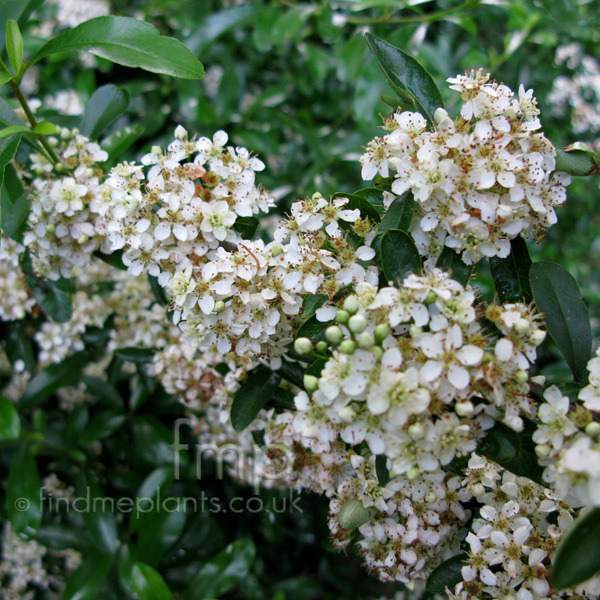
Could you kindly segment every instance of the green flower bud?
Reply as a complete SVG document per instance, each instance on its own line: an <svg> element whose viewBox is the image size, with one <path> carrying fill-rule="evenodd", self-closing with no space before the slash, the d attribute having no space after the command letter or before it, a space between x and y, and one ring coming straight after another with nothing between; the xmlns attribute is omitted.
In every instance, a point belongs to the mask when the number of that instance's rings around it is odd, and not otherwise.
<svg viewBox="0 0 600 600"><path fill-rule="evenodd" d="M152 146L151 149L151 153L156 155L159 156L162 154L162 148L159 146Z"/></svg>
<svg viewBox="0 0 600 600"><path fill-rule="evenodd" d="M485 487L480 483L476 483L471 486L471 490L474 496L478 497L479 496L483 495L485 492Z"/></svg>
<svg viewBox="0 0 600 600"><path fill-rule="evenodd" d="M362 333L365 329L367 325L367 322L363 315L355 315L349 318L348 327L352 333Z"/></svg>
<svg viewBox="0 0 600 600"><path fill-rule="evenodd" d="M222 300L218 300L215 304L213 309L213 313L218 314L219 314L225 310L226 306L224 301ZM301 338L299 339L304 339L302 338Z"/></svg>
<svg viewBox="0 0 600 600"><path fill-rule="evenodd" d="M547 444L540 444L536 445L534 450L535 450L536 455L540 458L547 458L551 453L551 447Z"/></svg>
<svg viewBox="0 0 600 600"><path fill-rule="evenodd" d="M470 415L474 412L474 407L472 403L468 400L459 402L455 406L455 411L458 416L465 417Z"/></svg>
<svg viewBox="0 0 600 600"><path fill-rule="evenodd" d="M527 382L528 378L528 374L525 370L520 370L515 373L515 381L518 383L523 383Z"/></svg>
<svg viewBox="0 0 600 600"><path fill-rule="evenodd" d="M335 320L339 323L344 325L347 324L350 317L350 315L347 311L343 310L338 310L336 314Z"/></svg>
<svg viewBox="0 0 600 600"><path fill-rule="evenodd" d="M436 301L437 297L438 297L436 293L431 290L430 290L427 296L424 301L425 305L429 305Z"/></svg>
<svg viewBox="0 0 600 600"><path fill-rule="evenodd" d="M303 355L312 353L313 349L313 345L310 339L305 337L301 337L296 339L294 343L294 348L297 353Z"/></svg>
<svg viewBox="0 0 600 600"><path fill-rule="evenodd" d="M437 501L438 499L437 495L433 492L429 492L425 497L425 501L428 503L433 503Z"/></svg>
<svg viewBox="0 0 600 600"><path fill-rule="evenodd" d="M62 163L56 163L58 164L54 165L54 168L57 173L62 173L66 171L66 168L64 164Z"/></svg>
<svg viewBox="0 0 600 600"><path fill-rule="evenodd" d="M339 327L334 325L327 328L325 332L325 336L328 341L333 344L339 344L344 339L344 335L342 331Z"/></svg>
<svg viewBox="0 0 600 600"><path fill-rule="evenodd" d="M422 328L413 324L413 325L410 326L409 331L411 337L415 337L423 332Z"/></svg>
<svg viewBox="0 0 600 600"><path fill-rule="evenodd" d="M383 355L384 351L383 350L380 346L374 346L368 350L375 356L377 360L380 360Z"/></svg>
<svg viewBox="0 0 600 600"><path fill-rule="evenodd" d="M357 297L354 295L349 295L345 300L343 304L343 309L349 313L350 315L354 315L359 310L360 306Z"/></svg>
<svg viewBox="0 0 600 600"><path fill-rule="evenodd" d="M277 244L276 244L271 247L271 252L273 257L275 257L280 256L283 252L284 251L281 245Z"/></svg>
<svg viewBox="0 0 600 600"><path fill-rule="evenodd" d="M530 328L530 323L527 319L521 318L520 317L515 324L514 328L515 332L519 334L519 335L523 335L529 332Z"/></svg>
<svg viewBox="0 0 600 600"><path fill-rule="evenodd" d="M361 334L358 340L359 347L365 349L369 349L375 345L375 341L374 337L371 333L365 332Z"/></svg>
<svg viewBox="0 0 600 600"><path fill-rule="evenodd" d="M389 334L390 330L389 326L385 323L376 326L374 333L375 337L375 340L378 345L382 343Z"/></svg>
<svg viewBox="0 0 600 600"><path fill-rule="evenodd" d="M424 438L426 434L425 426L421 423L417 422L409 426L408 431L408 435L414 440L416 440Z"/></svg>
<svg viewBox="0 0 600 600"><path fill-rule="evenodd" d="M323 340L322 340L318 342L316 346L316 350L320 353L325 353L328 349L329 347L327 343Z"/></svg>
<svg viewBox="0 0 600 600"><path fill-rule="evenodd" d="M345 406L347 407L344 407L338 411L338 415L343 422L352 422L356 416L356 412L349 406Z"/></svg>
<svg viewBox="0 0 600 600"><path fill-rule="evenodd" d="M345 340L339 345L339 349L342 353L351 355L352 354L356 351L357 346L355 342L351 340Z"/></svg>
<svg viewBox="0 0 600 600"><path fill-rule="evenodd" d="M600 435L600 423L598 422L593 421L593 422L588 423L586 427L585 428L585 433L589 436L593 438L598 438Z"/></svg>
<svg viewBox="0 0 600 600"><path fill-rule="evenodd" d="M315 376L311 375L304 375L303 379L303 383L306 390L310 392L314 392L318 387L319 383L319 379Z"/></svg>
<svg viewBox="0 0 600 600"><path fill-rule="evenodd" d="M417 478L418 478L421 473L421 471L418 467L414 466L413 465L405 474L406 478L411 481Z"/></svg>

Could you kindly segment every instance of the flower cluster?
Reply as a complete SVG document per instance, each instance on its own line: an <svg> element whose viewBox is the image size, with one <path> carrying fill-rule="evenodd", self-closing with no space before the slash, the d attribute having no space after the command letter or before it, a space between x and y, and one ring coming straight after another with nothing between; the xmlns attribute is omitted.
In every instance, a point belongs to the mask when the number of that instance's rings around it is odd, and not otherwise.
<svg viewBox="0 0 600 600"><path fill-rule="evenodd" d="M413 234L423 254L430 258L437 256L444 245L462 253L463 261L470 265L484 256L507 257L510 251L509 241L528 229L536 231L556 223L554 207L564 202L570 177L563 173L554 173L556 152L550 141L540 132L539 112L531 90L526 92L521 86L518 97L506 86L491 81L479 71L449 79L451 89L459 92L463 101L459 119L454 120L441 108L435 112L436 125L430 128L422 114L408 111L398 112L385 121L384 127L389 133L372 141L361 159L363 178L369 180L379 173L383 177L393 176L392 191L399 195L411 191L422 213L420 220L415 224Z"/></svg>

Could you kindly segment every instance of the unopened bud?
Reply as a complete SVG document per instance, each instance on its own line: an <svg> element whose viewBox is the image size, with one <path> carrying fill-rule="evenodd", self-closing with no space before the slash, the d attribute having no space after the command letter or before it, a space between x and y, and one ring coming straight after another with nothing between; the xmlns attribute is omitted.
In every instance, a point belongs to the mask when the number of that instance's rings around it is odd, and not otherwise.
<svg viewBox="0 0 600 600"><path fill-rule="evenodd" d="M530 378L530 382L538 385L543 387L544 386L546 381L546 377L542 375L537 375Z"/></svg>
<svg viewBox="0 0 600 600"><path fill-rule="evenodd" d="M378 361L382 358L384 352L383 349L379 346L374 346L368 350L375 356Z"/></svg>
<svg viewBox="0 0 600 600"><path fill-rule="evenodd" d="M316 350L320 353L325 353L328 349L328 343L323 340L322 340L318 342L316 346Z"/></svg>
<svg viewBox="0 0 600 600"><path fill-rule="evenodd" d="M536 455L540 458L547 458L551 453L551 447L547 444L539 444L535 446L535 451Z"/></svg>
<svg viewBox="0 0 600 600"><path fill-rule="evenodd" d="M544 340L546 336L546 332L540 329L537 329L530 333L529 339L533 345L538 346L543 343Z"/></svg>
<svg viewBox="0 0 600 600"><path fill-rule="evenodd" d="M386 337L387 338L390 332L389 326L385 323L376 326L374 333L375 337L375 342L380 345Z"/></svg>
<svg viewBox="0 0 600 600"><path fill-rule="evenodd" d="M178 125L175 130L174 135L176 139L182 140L187 138L188 133L186 129L182 126Z"/></svg>
<svg viewBox="0 0 600 600"><path fill-rule="evenodd" d="M223 300L220 300L216 301L213 309L213 313L218 314L219 314L225 310L226 306L224 301ZM302 339L304 338L299 338Z"/></svg>
<svg viewBox="0 0 600 600"><path fill-rule="evenodd" d="M56 229L56 225L51 223L46 226L46 232L50 233L50 234L54 233Z"/></svg>
<svg viewBox="0 0 600 600"><path fill-rule="evenodd" d="M344 407L338 411L338 415L343 422L352 422L356 416L356 412L349 406L345 406L347 407Z"/></svg>
<svg viewBox="0 0 600 600"><path fill-rule="evenodd" d="M151 153L156 155L159 156L162 154L162 148L159 146L152 146L151 151Z"/></svg>
<svg viewBox="0 0 600 600"><path fill-rule="evenodd" d="M482 483L476 483L471 486L471 490L474 496L478 497L484 494L485 493L485 489Z"/></svg>
<svg viewBox="0 0 600 600"><path fill-rule="evenodd" d="M594 421L594 422L587 423L589 424L585 427L585 433L589 436L594 438L598 438L600 435L600 423Z"/></svg>
<svg viewBox="0 0 600 600"><path fill-rule="evenodd" d="M433 492L429 492L425 497L425 501L430 504L437 501L438 499L437 495Z"/></svg>
<svg viewBox="0 0 600 600"><path fill-rule="evenodd" d="M64 164L59 162L54 165L54 168L57 173L61 173L66 171L66 168Z"/></svg>
<svg viewBox="0 0 600 600"><path fill-rule="evenodd" d="M319 383L319 379L315 376L311 375L304 375L303 379L303 383L306 390L310 392L314 392L318 387Z"/></svg>
<svg viewBox="0 0 600 600"><path fill-rule="evenodd" d="M84 245L89 239L89 237L87 235L83 234L77 239L77 243L81 245Z"/></svg>
<svg viewBox="0 0 600 600"><path fill-rule="evenodd" d="M448 112L444 109L440 107L440 108L436 109L435 113L434 114L434 120L436 124L438 124L444 119L449 117Z"/></svg>
<svg viewBox="0 0 600 600"><path fill-rule="evenodd" d="M458 416L465 417L471 415L474 411L474 405L469 400L458 402L455 406L455 411Z"/></svg>
<svg viewBox="0 0 600 600"><path fill-rule="evenodd" d="M338 344L344 339L344 335L341 329L337 326L329 326L325 332L325 336L328 341L333 344Z"/></svg>
<svg viewBox="0 0 600 600"><path fill-rule="evenodd" d="M373 334L366 332L361 334L358 340L359 347L365 349L369 349L375 345L375 340Z"/></svg>
<svg viewBox="0 0 600 600"><path fill-rule="evenodd" d="M523 335L529 332L531 326L529 321L527 319L521 318L519 319L518 319L514 326L515 332L519 334L519 335Z"/></svg>
<svg viewBox="0 0 600 600"><path fill-rule="evenodd" d="M359 309L359 303L357 298L354 294L346 298L343 304L343 309L349 313L350 315L354 315Z"/></svg>
<svg viewBox="0 0 600 600"><path fill-rule="evenodd" d="M415 423L410 425L408 429L408 435L414 440L421 439L425 437L426 431L424 425L421 423Z"/></svg>
<svg viewBox="0 0 600 600"><path fill-rule="evenodd" d="M410 326L409 331L411 337L415 337L422 333L423 329L422 328L414 324Z"/></svg>
<svg viewBox="0 0 600 600"><path fill-rule="evenodd" d="M437 298L437 294L434 293L436 292L430 291L429 292L424 302L428 305L432 304Z"/></svg>
<svg viewBox="0 0 600 600"><path fill-rule="evenodd" d="M413 466L407 471L405 475L408 480L413 480L417 478L421 473L421 469L420 471L419 467Z"/></svg>
<svg viewBox="0 0 600 600"><path fill-rule="evenodd" d="M336 314L335 320L339 323L342 324L346 325L349 321L350 315L347 311L343 310L338 310Z"/></svg>
<svg viewBox="0 0 600 600"><path fill-rule="evenodd" d="M350 355L354 353L355 352L357 347L356 343L352 340L345 340L339 345L339 349L342 353Z"/></svg>
<svg viewBox="0 0 600 600"><path fill-rule="evenodd" d="M365 329L367 325L367 322L364 316L360 315L355 315L349 318L348 327L352 333L362 333Z"/></svg>
<svg viewBox="0 0 600 600"><path fill-rule="evenodd" d="M271 252L273 257L275 257L280 256L283 252L284 251L282 246L278 244L276 244L271 247Z"/></svg>
<svg viewBox="0 0 600 600"><path fill-rule="evenodd" d="M311 339L304 337L302 337L295 340L294 344L294 348L297 353L302 355L309 354L313 351L313 345Z"/></svg>
<svg viewBox="0 0 600 600"><path fill-rule="evenodd" d="M515 380L518 384L527 382L528 378L528 374L525 370L520 370L515 373Z"/></svg>

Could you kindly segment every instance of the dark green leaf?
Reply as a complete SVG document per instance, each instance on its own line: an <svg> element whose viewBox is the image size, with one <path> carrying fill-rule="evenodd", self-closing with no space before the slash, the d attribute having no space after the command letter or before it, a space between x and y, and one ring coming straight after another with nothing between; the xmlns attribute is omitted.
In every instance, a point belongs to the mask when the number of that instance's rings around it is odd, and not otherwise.
<svg viewBox="0 0 600 600"><path fill-rule="evenodd" d="M296 333L296 338L306 337L312 340L320 340L324 339L324 332L333 322L322 322L318 320L316 316L313 316L303 323Z"/></svg>
<svg viewBox="0 0 600 600"><path fill-rule="evenodd" d="M152 361L155 351L154 349L139 347L127 347L114 350L115 355L128 362L133 362L139 364L144 364Z"/></svg>
<svg viewBox="0 0 600 600"><path fill-rule="evenodd" d="M305 375L311 375L317 377L319 377L327 361L324 359L317 359L308 366L305 371Z"/></svg>
<svg viewBox="0 0 600 600"><path fill-rule="evenodd" d="M21 323L15 321L7 325L6 340L5 351L10 362L14 366L17 361L23 361L28 371L33 372L36 368L37 364L33 348L31 335L26 332L26 327Z"/></svg>
<svg viewBox="0 0 600 600"><path fill-rule="evenodd" d="M8 164L5 169L4 174L4 183L1 193L1 205L2 229L6 235L17 242L22 243L24 230L25 231L31 203L31 194L25 190L13 164Z"/></svg>
<svg viewBox="0 0 600 600"><path fill-rule="evenodd" d="M231 423L236 431L243 431L254 419L279 386L281 379L280 375L266 367L261 365L250 372L239 388L234 397L231 412Z"/></svg>
<svg viewBox="0 0 600 600"><path fill-rule="evenodd" d="M149 565L142 562L128 563L124 568L120 568L121 579L127 589L141 600L173 600L174 597L161 575L153 568Z"/></svg>
<svg viewBox="0 0 600 600"><path fill-rule="evenodd" d="M99 411L89 423L83 432L80 442L85 443L101 440L111 435L121 427L126 420L126 416L118 409Z"/></svg>
<svg viewBox="0 0 600 600"><path fill-rule="evenodd" d="M20 436L21 430L21 423L19 415L12 401L3 396L0 396L0 439L16 439Z"/></svg>
<svg viewBox="0 0 600 600"><path fill-rule="evenodd" d="M125 17L111 16L104 16L92 19L62 33L45 43L29 60L28 67L51 54L87 51L118 64L134 68L138 67L148 71L186 79L199 79L203 77L204 70L201 64L187 47L175 39L160 36L159 31L149 23Z"/></svg>
<svg viewBox="0 0 600 600"><path fill-rule="evenodd" d="M426 583L426 590L431 593L444 594L447 586L451 591L459 583L463 580L461 569L466 563L467 555L462 553L445 561L432 571Z"/></svg>
<svg viewBox="0 0 600 600"><path fill-rule="evenodd" d="M386 280L397 286L411 273L419 275L421 272L422 262L417 248L413 240L406 232L394 229L386 232L381 239L380 254L380 259Z"/></svg>
<svg viewBox="0 0 600 600"><path fill-rule="evenodd" d="M5 138L0 140L0 188L4 185L5 170L7 166L14 158L18 150L21 140L21 136L17 135L17 136Z"/></svg>
<svg viewBox="0 0 600 600"><path fill-rule="evenodd" d="M364 188L353 193L352 195L367 201L377 212L379 216L383 215L385 211L384 199L383 198L384 195L382 190L375 188Z"/></svg>
<svg viewBox="0 0 600 600"><path fill-rule="evenodd" d="M309 294L304 297L303 302L303 312L302 316L304 319L308 319L315 315L316 311L326 302L328 297L322 294L313 295Z"/></svg>
<svg viewBox="0 0 600 600"><path fill-rule="evenodd" d="M0 51L4 49L6 40L5 35L7 21L11 19L16 20L22 29L32 12L38 8L43 2L43 0L0 0Z"/></svg>
<svg viewBox="0 0 600 600"><path fill-rule="evenodd" d="M581 142L577 142L562 150L557 150L556 163L556 171L561 171L576 176L589 176L598 174L600 171L600 154L596 152L586 144Z"/></svg>
<svg viewBox="0 0 600 600"><path fill-rule="evenodd" d="M573 587L591 578L600 571L600 508L595 507L579 517L571 528L563 536L554 555L551 579L553 587L559 590Z"/></svg>
<svg viewBox="0 0 600 600"><path fill-rule="evenodd" d="M529 271L532 263L525 240L520 237L511 240L511 254L505 258L490 257L490 267L496 291L502 303L508 303L523 302L527 304L534 300L529 279Z"/></svg>
<svg viewBox="0 0 600 600"><path fill-rule="evenodd" d="M415 207L415 201L411 189L401 196L396 197L387 209L377 231L382 234L391 229L396 229L407 232L409 230L413 216Z"/></svg>
<svg viewBox="0 0 600 600"><path fill-rule="evenodd" d="M190 582L183 596L183 600L201 600L212 597L217 597L244 580L247 576L254 561L255 553L255 546L251 539L242 539L234 542L203 566L200 572Z"/></svg>
<svg viewBox="0 0 600 600"><path fill-rule="evenodd" d="M401 99L408 94L416 106L416 109L432 124L436 109L443 106L443 101L440 92L432 78L426 70L412 57L401 50L369 33L365 33L365 37L368 45L386 76L390 85L399 95Z"/></svg>
<svg viewBox="0 0 600 600"><path fill-rule="evenodd" d="M119 117L126 111L129 105L130 99L129 93L124 89L110 84L101 87L96 90L90 99L81 118L79 128L82 134L93 139L98 139L101 134Z"/></svg>
<svg viewBox="0 0 600 600"><path fill-rule="evenodd" d="M487 433L478 448L478 452L486 456L517 475L526 477L544 486L542 475L543 469L539 464L535 451L535 444L532 439L533 433L536 429L536 425L531 421L525 419L525 425L522 432L517 432L502 423L498 422Z"/></svg>
<svg viewBox="0 0 600 600"><path fill-rule="evenodd" d="M91 357L86 351L80 352L68 357L58 364L53 364L35 375L30 381L19 401L19 406L24 409L32 408L36 406L53 394L59 389L73 384L79 379L84 368L89 362Z"/></svg>
<svg viewBox="0 0 600 600"><path fill-rule="evenodd" d="M466 286L468 283L473 269L472 265L466 265L462 260L459 254L450 248L444 247L436 263L437 267L445 271L449 272L454 280L462 284L461 285Z"/></svg>
<svg viewBox="0 0 600 600"><path fill-rule="evenodd" d="M303 387L304 366L298 362L293 362L283 359L281 367L277 371L284 379L301 388Z"/></svg>
<svg viewBox="0 0 600 600"><path fill-rule="evenodd" d="M54 550L62 550L73 549L87 553L92 549L92 544L88 534L76 529L71 525L61 524L50 524L42 525L34 538L43 545Z"/></svg>
<svg viewBox="0 0 600 600"><path fill-rule="evenodd" d="M6 49L11 63L17 74L20 72L23 61L23 40L19 26L16 20L11 19L6 22Z"/></svg>
<svg viewBox="0 0 600 600"><path fill-rule="evenodd" d="M166 427L156 416L147 414L135 419L133 427L133 437L135 444L135 453L138 459L149 466L156 467L172 464L174 458L173 437L173 433L170 428Z"/></svg>
<svg viewBox="0 0 600 600"><path fill-rule="evenodd" d="M256 234L258 230L259 226L259 220L255 217L242 217L238 216L233 226L233 228L241 234L242 239L247 240L252 240Z"/></svg>
<svg viewBox="0 0 600 600"><path fill-rule="evenodd" d="M365 508L361 500L357 498L346 501L340 510L337 516L338 522L343 529L356 529L370 521L376 512L374 507Z"/></svg>
<svg viewBox="0 0 600 600"><path fill-rule="evenodd" d="M389 471L387 467L387 457L384 455L376 455L376 472L378 481L381 486L385 486L390 480L390 476Z"/></svg>
<svg viewBox="0 0 600 600"><path fill-rule="evenodd" d="M591 331L588 312L575 279L560 265L545 261L532 264L530 271L530 280L533 293L538 309L544 313L546 326L553 340L569 366L576 380L582 383L587 381L587 371L586 367L591 353Z"/></svg>
<svg viewBox="0 0 600 600"><path fill-rule="evenodd" d="M118 250L110 254L106 254L98 250L93 253L93 255L109 265L117 269L126 271L128 267L123 263L122 258L123 252L122 250Z"/></svg>
<svg viewBox="0 0 600 600"><path fill-rule="evenodd" d="M41 491L41 482L32 445L26 442L20 444L12 459L6 487L6 509L8 518L15 533L19 534L23 533L31 534L38 530L42 517L42 508L40 495Z"/></svg>
<svg viewBox="0 0 600 600"><path fill-rule="evenodd" d="M114 558L101 552L95 552L86 559L68 579L66 585L62 600L94 600L96 599L111 569Z"/></svg>

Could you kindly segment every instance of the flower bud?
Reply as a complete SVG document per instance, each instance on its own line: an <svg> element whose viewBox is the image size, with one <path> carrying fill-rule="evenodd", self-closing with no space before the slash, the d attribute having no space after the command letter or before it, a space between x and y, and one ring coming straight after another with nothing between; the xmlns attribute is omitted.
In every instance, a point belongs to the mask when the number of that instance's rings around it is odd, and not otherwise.
<svg viewBox="0 0 600 600"><path fill-rule="evenodd" d="M530 378L530 382L538 385L543 387L544 386L546 381L546 377L542 375L537 375L535 376Z"/></svg>
<svg viewBox="0 0 600 600"><path fill-rule="evenodd" d="M409 426L408 431L408 435L414 440L416 440L424 438L426 433L425 426L421 423L417 422Z"/></svg>
<svg viewBox="0 0 600 600"><path fill-rule="evenodd" d="M528 374L525 370L520 370L515 373L515 381L518 383L523 383L527 382L528 378Z"/></svg>
<svg viewBox="0 0 600 600"><path fill-rule="evenodd" d="M339 323L344 325L347 324L350 317L350 315L347 311L343 310L338 310L336 314L335 320Z"/></svg>
<svg viewBox="0 0 600 600"><path fill-rule="evenodd" d="M342 353L350 355L354 353L357 347L356 343L352 340L345 340L339 345L339 349Z"/></svg>
<svg viewBox="0 0 600 600"><path fill-rule="evenodd" d="M547 444L539 444L535 446L535 451L536 455L540 458L547 458L551 453L551 447Z"/></svg>
<svg viewBox="0 0 600 600"><path fill-rule="evenodd" d="M406 478L409 480L413 480L417 478L421 473L421 469L420 471L419 467L413 466L405 473Z"/></svg>
<svg viewBox="0 0 600 600"><path fill-rule="evenodd" d="M328 349L329 347L327 343L323 340L322 340L318 342L316 346L316 350L320 353L325 353Z"/></svg>
<svg viewBox="0 0 600 600"><path fill-rule="evenodd" d="M186 129L182 126L178 125L175 130L174 135L176 139L182 140L187 138L188 133Z"/></svg>
<svg viewBox="0 0 600 600"><path fill-rule="evenodd" d="M441 108L437 108L434 114L434 120L436 124L438 124L444 119L449 117L448 112L444 109L440 107Z"/></svg>
<svg viewBox="0 0 600 600"><path fill-rule="evenodd" d="M423 332L422 328L414 324L410 326L409 331L411 337L415 337Z"/></svg>
<svg viewBox="0 0 600 600"><path fill-rule="evenodd" d="M537 330L532 331L529 337L530 342L534 345L538 346L543 343L544 340L546 336L546 332L540 329L535 329Z"/></svg>
<svg viewBox="0 0 600 600"><path fill-rule="evenodd" d="M59 162L60 163L55 164L54 167L55 171L58 173L62 173L66 171L66 168L64 164Z"/></svg>
<svg viewBox="0 0 600 600"><path fill-rule="evenodd" d="M349 313L350 315L354 315L359 310L360 306L357 298L354 294L346 298L343 304L343 309Z"/></svg>
<svg viewBox="0 0 600 600"><path fill-rule="evenodd" d="M455 405L455 411L458 416L465 417L471 415L474 411L474 405L468 400L463 401L459 402Z"/></svg>
<svg viewBox="0 0 600 600"><path fill-rule="evenodd" d="M593 422L588 423L586 427L585 428L585 433L589 436L593 438L598 438L600 435L600 423L598 422L593 421Z"/></svg>
<svg viewBox="0 0 600 600"><path fill-rule="evenodd" d="M358 340L358 347L365 349L369 349L375 345L375 340L373 334L366 332L361 334Z"/></svg>
<svg viewBox="0 0 600 600"><path fill-rule="evenodd" d="M55 232L56 228L56 225L52 223L46 225L46 232L51 234Z"/></svg>
<svg viewBox="0 0 600 600"><path fill-rule="evenodd" d="M311 375L304 375L303 379L303 383L306 390L310 392L314 392L318 387L319 383L319 379L315 376Z"/></svg>
<svg viewBox="0 0 600 600"><path fill-rule="evenodd" d="M425 501L430 504L436 502L438 499L437 495L433 492L429 492L425 497Z"/></svg>
<svg viewBox="0 0 600 600"><path fill-rule="evenodd" d="M360 315L355 315L349 318L348 327L352 333L360 333L364 331L367 325L367 322L364 316Z"/></svg>
<svg viewBox="0 0 600 600"><path fill-rule="evenodd" d="M425 304L428 305L432 304L437 298L437 294L431 290L428 294L424 301Z"/></svg>
<svg viewBox="0 0 600 600"><path fill-rule="evenodd" d="M380 360L383 355L384 351L383 350L380 346L374 346L368 350L375 356L377 360Z"/></svg>
<svg viewBox="0 0 600 600"><path fill-rule="evenodd" d="M333 344L339 344L344 339L344 335L341 329L337 326L331 326L326 329L325 334L326 339Z"/></svg>
<svg viewBox="0 0 600 600"><path fill-rule="evenodd" d="M281 255L284 251L281 245L277 244L276 244L271 247L271 253L273 257L276 257Z"/></svg>
<svg viewBox="0 0 600 600"><path fill-rule="evenodd" d="M521 318L520 317L515 324L514 328L515 332L519 334L519 335L523 335L529 332L531 326L529 321L527 319Z"/></svg>
<svg viewBox="0 0 600 600"><path fill-rule="evenodd" d="M347 423L353 421L356 415L356 412L349 406L345 406L347 407L344 407L338 411L338 415L342 421Z"/></svg>
<svg viewBox="0 0 600 600"><path fill-rule="evenodd" d="M485 493L485 487L480 483L476 483L471 486L471 491L475 497L479 497Z"/></svg>
<svg viewBox="0 0 600 600"><path fill-rule="evenodd" d="M386 323L382 323L384 324L377 325L374 333L375 337L375 341L377 344L381 344L385 338L389 335L390 331L389 327Z"/></svg>
<svg viewBox="0 0 600 600"><path fill-rule="evenodd" d="M213 313L218 314L219 314L225 310L226 306L224 301L222 300L218 300L215 304L213 309ZM306 338L299 338L302 339L308 339Z"/></svg>
<svg viewBox="0 0 600 600"><path fill-rule="evenodd" d="M152 146L151 149L151 153L156 155L159 156L162 154L162 148L159 146Z"/></svg>
<svg viewBox="0 0 600 600"><path fill-rule="evenodd" d="M302 355L309 354L313 351L313 345L310 339L305 337L301 337L296 339L294 343L294 349L297 353Z"/></svg>

